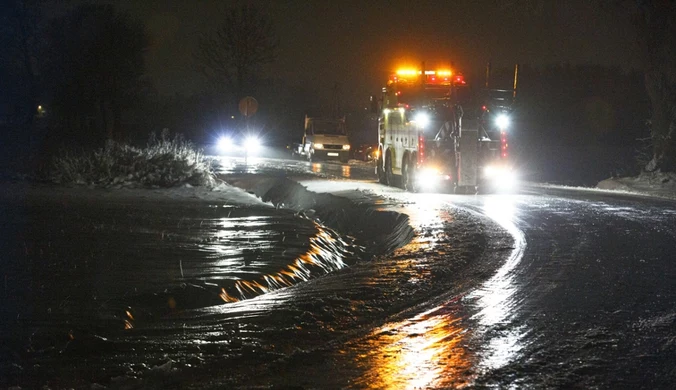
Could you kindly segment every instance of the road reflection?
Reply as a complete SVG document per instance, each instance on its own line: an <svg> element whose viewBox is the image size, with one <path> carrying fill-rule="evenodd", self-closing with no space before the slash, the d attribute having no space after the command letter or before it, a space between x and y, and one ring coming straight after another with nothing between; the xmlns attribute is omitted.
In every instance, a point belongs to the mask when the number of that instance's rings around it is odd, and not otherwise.
<svg viewBox="0 0 676 390"><path fill-rule="evenodd" d="M525 235L516 225L518 218L515 205L515 196L502 195L498 196L488 196L483 199L482 212L496 222L507 231L514 239L513 249L505 262L492 277L479 288L466 297L478 311L472 318L478 321L481 326L478 331L485 332L495 330L496 326L508 324L516 311L518 302L515 295L519 287L517 283L514 271L522 258L526 247ZM491 369L502 367L514 359L524 347L523 342L528 331L525 327L509 328L505 327L499 332L494 332L484 347L479 366Z"/></svg>
<svg viewBox="0 0 676 390"><path fill-rule="evenodd" d="M355 387L362 388L395 389L409 389L453 387L462 387L473 379L467 374L472 366L472 358L465 346L466 330L463 326L459 317L445 307L434 309L408 320L386 326L378 331L375 337L367 341L368 353L361 355L358 359L370 368L354 382Z"/></svg>

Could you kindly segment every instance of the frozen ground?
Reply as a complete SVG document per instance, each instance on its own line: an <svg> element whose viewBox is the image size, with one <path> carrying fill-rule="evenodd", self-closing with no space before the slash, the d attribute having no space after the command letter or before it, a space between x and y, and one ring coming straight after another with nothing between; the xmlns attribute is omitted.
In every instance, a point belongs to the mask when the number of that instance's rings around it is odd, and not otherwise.
<svg viewBox="0 0 676 390"><path fill-rule="evenodd" d="M245 166L230 160L220 168L228 183L213 191L189 187L165 190L63 188L4 183L0 196L4 288L0 305L0 387L111 388L335 388L572 387L635 387L668 388L675 374L670 367L676 292L672 287L673 220L676 215L672 204L613 198L608 190L578 191L558 190L555 197L536 189L509 196L463 196L407 193L373 183L371 166L261 160Z"/></svg>
<svg viewBox="0 0 676 390"><path fill-rule="evenodd" d="M204 325L198 311L243 301L303 282L394 250L410 241L413 234L405 214L357 204L328 194L312 194L299 184L278 175L261 176L245 174L235 180L250 192L224 183L212 190L189 186L171 189L101 189L4 182L0 194L0 239L4 285L0 305L2 348L0 352L1 386L84 386L96 382L111 384L111 378L121 376L143 387L140 377L152 374L152 367L190 368L203 361L175 344L198 344L209 338L202 331L182 343L164 333L192 333L185 328L202 329ZM226 346L232 335L219 336ZM293 317L284 327L294 327ZM242 325L236 321L223 327ZM174 365L162 366L170 359ZM76 361L84 358L85 367ZM142 348L142 355L132 352ZM178 316L180 324L171 321ZM170 349L176 354L168 358Z"/></svg>
<svg viewBox="0 0 676 390"><path fill-rule="evenodd" d="M676 199L676 173L672 173L652 172L654 173L643 172L639 176L635 177L612 178L604 180L598 183L597 188L607 190L611 190L646 195L656 196L673 199Z"/></svg>

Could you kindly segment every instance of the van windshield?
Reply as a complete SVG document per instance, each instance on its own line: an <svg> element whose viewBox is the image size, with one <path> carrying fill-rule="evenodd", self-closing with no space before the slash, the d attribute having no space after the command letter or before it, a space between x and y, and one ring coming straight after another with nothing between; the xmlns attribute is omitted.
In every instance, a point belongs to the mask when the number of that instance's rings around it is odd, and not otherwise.
<svg viewBox="0 0 676 390"><path fill-rule="evenodd" d="M314 121L312 124L312 128L313 134L322 134L341 135L345 135L345 128L343 122L323 121Z"/></svg>

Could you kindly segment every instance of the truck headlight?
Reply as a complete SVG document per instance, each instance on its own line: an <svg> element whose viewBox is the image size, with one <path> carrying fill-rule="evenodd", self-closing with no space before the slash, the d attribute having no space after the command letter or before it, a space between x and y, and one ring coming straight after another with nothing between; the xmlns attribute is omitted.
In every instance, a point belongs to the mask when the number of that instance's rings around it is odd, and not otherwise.
<svg viewBox="0 0 676 390"><path fill-rule="evenodd" d="M342 148L344 150L350 150L350 146L348 143L347 145L343 145Z"/></svg>
<svg viewBox="0 0 676 390"><path fill-rule="evenodd" d="M324 147L324 145L320 143L314 143L313 146L314 149L323 149Z"/></svg>
<svg viewBox="0 0 676 390"><path fill-rule="evenodd" d="M510 124L510 120L508 116L504 114L499 114L501 115L498 115L495 122L499 129L503 130L507 128Z"/></svg>
<svg viewBox="0 0 676 390"><path fill-rule="evenodd" d="M429 124L429 116L426 112L421 112L416 115L414 119L416 123L417 123L419 127L424 128Z"/></svg>

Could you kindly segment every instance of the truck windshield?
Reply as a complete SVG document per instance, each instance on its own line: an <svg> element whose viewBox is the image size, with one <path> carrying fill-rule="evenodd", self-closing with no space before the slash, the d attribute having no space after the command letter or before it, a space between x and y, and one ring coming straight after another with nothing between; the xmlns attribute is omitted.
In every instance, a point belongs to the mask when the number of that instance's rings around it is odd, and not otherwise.
<svg viewBox="0 0 676 390"><path fill-rule="evenodd" d="M315 121L312 125L312 130L313 134L322 134L341 135L345 135L345 128L343 122L319 121Z"/></svg>

